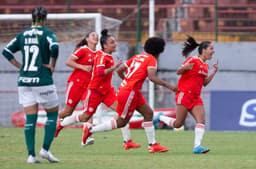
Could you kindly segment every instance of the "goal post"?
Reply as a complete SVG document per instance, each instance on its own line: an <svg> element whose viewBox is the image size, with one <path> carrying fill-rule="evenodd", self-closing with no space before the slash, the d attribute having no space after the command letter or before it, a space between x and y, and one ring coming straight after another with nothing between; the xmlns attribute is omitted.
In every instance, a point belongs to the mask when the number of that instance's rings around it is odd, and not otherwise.
<svg viewBox="0 0 256 169"><path fill-rule="evenodd" d="M74 49L75 45L83 39L88 32L95 31L100 36L102 29L109 29L110 34L118 38L119 29L121 21L117 19L105 16L99 13L51 13L47 15L46 27L50 29L55 33L60 44L59 56L54 74L54 80L58 90L60 108L64 107L65 96L66 82L72 70L65 65L66 60L70 55ZM7 59L0 59L0 126L11 126L11 114L22 110L22 106L18 104L17 85L16 78L17 80L17 69L8 63ZM2 50L7 44L11 40L19 33L30 27L32 22L32 18L31 14L0 14L0 49ZM114 75L112 81L120 85L118 75ZM17 52L15 55L17 60L21 61L21 53ZM98 43L97 49L101 48L99 43Z"/></svg>
<svg viewBox="0 0 256 169"><path fill-rule="evenodd" d="M119 28L121 21L117 19L109 17L104 16L100 13L52 13L47 15L47 22L46 26L54 31L57 35L59 41L62 42L73 40L75 40L74 37L80 38L83 37L86 32L95 31L100 35L102 29L107 29L116 37L118 36ZM6 37L9 41L11 36L12 38L18 33L31 25L32 18L31 14L0 14L0 38L2 42ZM70 38L65 38L65 36L70 36ZM14 29L10 29L11 26Z"/></svg>

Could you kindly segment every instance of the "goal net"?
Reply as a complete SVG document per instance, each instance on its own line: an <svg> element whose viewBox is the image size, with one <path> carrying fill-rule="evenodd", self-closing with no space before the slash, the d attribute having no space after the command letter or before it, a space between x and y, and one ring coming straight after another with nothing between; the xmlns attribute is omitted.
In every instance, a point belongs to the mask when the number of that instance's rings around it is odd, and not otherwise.
<svg viewBox="0 0 256 169"><path fill-rule="evenodd" d="M47 27L55 32L60 42L64 42L71 41L75 42L77 39L81 39L85 34L91 31L95 31L100 35L101 30L105 28L109 30L114 36L118 37L119 27L121 21L116 19L104 16L102 14L98 13L83 14L79 13L69 13L65 14L47 14ZM8 41L12 38L19 32L31 26L31 14L2 14L0 17L0 42Z"/></svg>
<svg viewBox="0 0 256 169"><path fill-rule="evenodd" d="M47 17L46 27L55 32L60 45L59 57L57 63L54 78L55 83L59 92L60 108L64 107L66 84L68 78L73 69L66 66L65 63L67 59L73 51L76 44L82 40L88 32L95 31L100 35L101 29L108 29L111 34L118 38L119 28L121 21L114 18L106 17L99 13L89 13L85 14L77 13L69 13L65 14L48 14ZM22 106L18 104L17 85L16 79L17 81L18 72L7 60L2 57L0 61L0 126L11 126L11 113L23 110ZM2 51L6 44L20 32L31 26L31 20L32 22L31 14L0 14L0 49ZM120 79L115 75L113 79L116 89L118 84L120 84ZM21 62L21 53L19 51L14 57ZM121 49L118 54L113 55L124 56L126 55L119 53L124 51ZM101 48L97 45L97 49Z"/></svg>

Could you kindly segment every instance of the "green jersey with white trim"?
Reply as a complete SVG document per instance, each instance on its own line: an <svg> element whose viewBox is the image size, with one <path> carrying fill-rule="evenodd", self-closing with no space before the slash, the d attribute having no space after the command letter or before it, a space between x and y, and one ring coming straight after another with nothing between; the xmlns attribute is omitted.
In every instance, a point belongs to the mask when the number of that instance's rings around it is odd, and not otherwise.
<svg viewBox="0 0 256 169"><path fill-rule="evenodd" d="M50 69L44 66L44 64L50 64L50 57L58 58L58 48L59 50L58 44L55 33L45 27L39 26L33 26L20 33L12 40L9 43L4 49L2 53L8 60L12 60L14 57L14 53L18 51L22 51L22 65L18 79L18 86L40 86L49 85L53 84L52 74Z"/></svg>

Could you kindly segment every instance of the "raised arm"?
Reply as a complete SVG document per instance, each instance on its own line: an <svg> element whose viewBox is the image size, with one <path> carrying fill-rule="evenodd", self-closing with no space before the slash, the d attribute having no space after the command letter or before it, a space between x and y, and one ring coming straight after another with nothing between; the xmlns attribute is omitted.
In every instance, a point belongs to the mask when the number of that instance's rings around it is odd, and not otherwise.
<svg viewBox="0 0 256 169"><path fill-rule="evenodd" d="M211 81L215 75L218 70L218 59L217 62L213 64L213 68L214 68L213 72L206 78L204 82L204 86L207 86Z"/></svg>

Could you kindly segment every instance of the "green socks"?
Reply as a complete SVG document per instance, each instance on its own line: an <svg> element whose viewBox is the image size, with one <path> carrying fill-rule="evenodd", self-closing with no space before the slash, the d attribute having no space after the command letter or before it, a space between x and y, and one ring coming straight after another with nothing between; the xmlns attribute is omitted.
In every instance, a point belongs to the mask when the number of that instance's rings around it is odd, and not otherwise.
<svg viewBox="0 0 256 169"><path fill-rule="evenodd" d="M35 156L35 131L37 118L37 114L28 114L30 115L26 115L26 123L24 127L25 140L29 156L30 155Z"/></svg>
<svg viewBox="0 0 256 169"><path fill-rule="evenodd" d="M37 114L28 114L30 115L26 115L26 123L24 127L25 140L27 148L28 154L29 155L35 156L35 133L37 118ZM58 115L58 111L54 111L56 112L47 112L47 120L45 126L45 132L43 144L43 148L48 151L53 140L56 129L56 124Z"/></svg>
<svg viewBox="0 0 256 169"><path fill-rule="evenodd" d="M58 111L54 111L56 112L47 112L47 120L45 126L45 133L44 137L43 148L48 151L53 140L56 130L56 124L58 115Z"/></svg>

